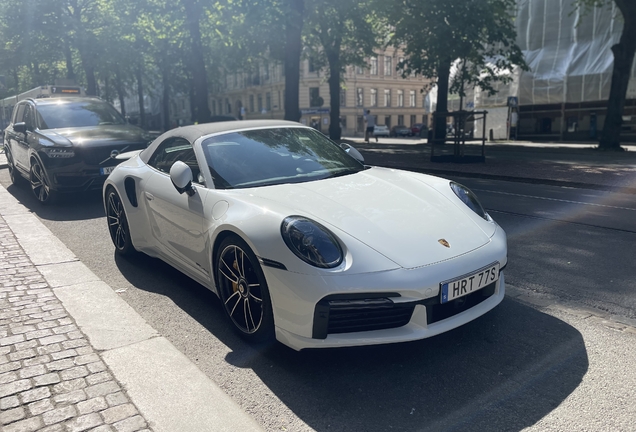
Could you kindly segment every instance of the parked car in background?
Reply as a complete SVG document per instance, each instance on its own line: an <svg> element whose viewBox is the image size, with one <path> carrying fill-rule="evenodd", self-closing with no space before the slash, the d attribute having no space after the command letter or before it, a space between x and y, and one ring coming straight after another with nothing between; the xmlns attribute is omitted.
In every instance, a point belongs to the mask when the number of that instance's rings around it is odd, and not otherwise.
<svg viewBox="0 0 636 432"><path fill-rule="evenodd" d="M390 133L389 128L385 125L376 125L375 127L374 125L374 130L373 135L376 137L389 137Z"/></svg>
<svg viewBox="0 0 636 432"><path fill-rule="evenodd" d="M406 126L402 125L398 125L391 128L391 131L390 136L395 137L400 137L411 136L411 129Z"/></svg>
<svg viewBox="0 0 636 432"><path fill-rule="evenodd" d="M338 145L316 130L294 122L254 120L203 124L174 129L157 138L149 147L117 166L105 182L103 194L109 232L117 253L125 256L139 251L161 259L210 289L222 300L210 303L211 312L221 312L239 335L254 342L275 339L295 350L407 342L434 336L465 324L495 308L505 297L504 269L507 263L506 235L468 188L449 180L418 173L365 166L363 157L348 144Z"/></svg>
<svg viewBox="0 0 636 432"><path fill-rule="evenodd" d="M411 126L411 135L413 136L426 137L428 132L428 128L425 124L421 123L416 123Z"/></svg>
<svg viewBox="0 0 636 432"><path fill-rule="evenodd" d="M15 105L9 126L5 130L4 143L10 176L15 184L24 180L28 181L37 200L43 204L50 203L59 192L75 192L101 188L106 178L121 161L116 158L121 153L145 148L151 137L142 129L129 124L113 106L101 99L94 97L24 99Z"/></svg>

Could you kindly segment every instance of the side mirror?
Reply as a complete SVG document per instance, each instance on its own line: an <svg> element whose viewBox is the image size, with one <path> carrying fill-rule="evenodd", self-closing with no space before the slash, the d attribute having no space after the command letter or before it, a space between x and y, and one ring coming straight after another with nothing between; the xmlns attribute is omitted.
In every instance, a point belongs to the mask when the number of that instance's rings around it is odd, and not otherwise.
<svg viewBox="0 0 636 432"><path fill-rule="evenodd" d="M190 167L182 161L176 161L172 166L170 170L170 177L172 182L176 189L180 194L187 193L188 196L194 196L195 190L192 185L193 176Z"/></svg>
<svg viewBox="0 0 636 432"><path fill-rule="evenodd" d="M345 150L345 152L358 161L362 163L364 163L364 158L359 151L352 146L346 143L342 143L341 142L340 147Z"/></svg>
<svg viewBox="0 0 636 432"><path fill-rule="evenodd" d="M18 133L21 133L26 134L27 128L26 123L24 122L18 122L13 125L13 130Z"/></svg>

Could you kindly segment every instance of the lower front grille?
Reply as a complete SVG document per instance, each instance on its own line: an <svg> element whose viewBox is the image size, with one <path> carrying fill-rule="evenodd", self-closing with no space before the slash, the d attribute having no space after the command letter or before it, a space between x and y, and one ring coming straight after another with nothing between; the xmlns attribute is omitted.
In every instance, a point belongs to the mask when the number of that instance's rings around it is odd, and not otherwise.
<svg viewBox="0 0 636 432"><path fill-rule="evenodd" d="M315 310L312 337L316 339L324 339L330 334L336 334L368 331L397 328L409 323L416 305L425 306L428 325L441 321L463 312L477 305L495 294L496 281L480 290L447 303L441 304L439 296L415 302L401 303L394 302L391 298L400 297L397 293L368 294L354 295L332 295L321 300L316 306Z"/></svg>
<svg viewBox="0 0 636 432"><path fill-rule="evenodd" d="M313 338L324 339L329 334L350 333L395 328L406 325L410 320L415 307L415 303L395 303L389 298L398 296L395 294L387 294L381 296L344 298L335 296L326 298L320 301L316 307L314 319Z"/></svg>

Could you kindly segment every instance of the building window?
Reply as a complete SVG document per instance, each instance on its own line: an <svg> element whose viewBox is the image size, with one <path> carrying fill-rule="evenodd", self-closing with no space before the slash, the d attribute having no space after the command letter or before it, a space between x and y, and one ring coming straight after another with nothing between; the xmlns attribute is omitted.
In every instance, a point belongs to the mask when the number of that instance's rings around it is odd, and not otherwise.
<svg viewBox="0 0 636 432"><path fill-rule="evenodd" d="M310 103L310 107L319 107L322 105L321 100L319 93L319 87L313 87L309 89Z"/></svg>
<svg viewBox="0 0 636 432"><path fill-rule="evenodd" d="M389 115L390 116L385 116L385 125L389 128L391 128L391 116Z"/></svg>
<svg viewBox="0 0 636 432"><path fill-rule="evenodd" d="M416 97L414 89L409 92L409 106L411 107L415 107L416 105Z"/></svg>
<svg viewBox="0 0 636 432"><path fill-rule="evenodd" d="M269 80L270 78L269 63L266 62L263 67L263 70L264 80Z"/></svg>
<svg viewBox="0 0 636 432"><path fill-rule="evenodd" d="M371 57L370 60L370 74L373 75L378 75L378 61L377 57Z"/></svg>
<svg viewBox="0 0 636 432"><path fill-rule="evenodd" d="M384 72L385 76L391 76L392 74L392 57L390 56L385 56L384 59Z"/></svg>
<svg viewBox="0 0 636 432"><path fill-rule="evenodd" d="M254 95L249 95L249 111L253 113L254 111Z"/></svg>
<svg viewBox="0 0 636 432"><path fill-rule="evenodd" d="M308 60L308 72L313 73L317 71L315 59L311 58Z"/></svg>
<svg viewBox="0 0 636 432"><path fill-rule="evenodd" d="M370 89L371 98L370 105L370 106L375 107L377 106L377 89Z"/></svg>
<svg viewBox="0 0 636 432"><path fill-rule="evenodd" d="M356 106L359 107L363 107L364 105L364 95L363 88L356 88Z"/></svg>
<svg viewBox="0 0 636 432"><path fill-rule="evenodd" d="M422 114L422 122L426 127L428 124L428 117L425 113L423 116Z"/></svg>
<svg viewBox="0 0 636 432"><path fill-rule="evenodd" d="M391 93L390 89L385 89L384 92L384 106L386 107L390 107L391 105Z"/></svg>
<svg viewBox="0 0 636 432"><path fill-rule="evenodd" d="M403 126L404 124L404 115L398 115L398 125Z"/></svg>
<svg viewBox="0 0 636 432"><path fill-rule="evenodd" d="M397 91L397 95L398 99L397 104L398 107L403 107L404 105L404 91L400 89L400 90Z"/></svg>
<svg viewBox="0 0 636 432"><path fill-rule="evenodd" d="M261 113L263 109L263 103L262 94L259 94L257 97L257 104L258 112Z"/></svg>
<svg viewBox="0 0 636 432"><path fill-rule="evenodd" d="M227 114L231 114L232 110L231 107L231 105L228 98L226 98L225 101L226 108L226 112Z"/></svg>
<svg viewBox="0 0 636 432"><path fill-rule="evenodd" d="M410 126L413 126L416 122L416 115L411 115L410 118Z"/></svg>
<svg viewBox="0 0 636 432"><path fill-rule="evenodd" d="M364 120L363 116L357 116L357 132L364 132Z"/></svg>
<svg viewBox="0 0 636 432"><path fill-rule="evenodd" d="M346 107L346 90L342 89L340 91L340 106L342 107Z"/></svg>
<svg viewBox="0 0 636 432"><path fill-rule="evenodd" d="M364 72L364 70L362 66L356 66L355 69L355 73L359 75L363 74Z"/></svg>
<svg viewBox="0 0 636 432"><path fill-rule="evenodd" d="M268 92L266 94L266 109L267 111L271 111L271 94L272 93Z"/></svg>

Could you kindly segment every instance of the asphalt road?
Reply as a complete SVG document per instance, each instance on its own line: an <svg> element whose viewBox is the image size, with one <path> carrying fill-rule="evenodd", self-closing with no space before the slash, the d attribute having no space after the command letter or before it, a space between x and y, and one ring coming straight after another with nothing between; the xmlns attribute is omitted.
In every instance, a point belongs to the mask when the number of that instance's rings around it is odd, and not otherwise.
<svg viewBox="0 0 636 432"><path fill-rule="evenodd" d="M43 221L89 268L122 296L129 304L228 393L267 430L305 431L472 430L584 430L579 426L595 418L602 422L588 430L628 430L635 414L632 405L622 406L617 400L634 400L633 384L615 394L612 379L622 379L624 385L635 381L630 373L636 362L631 348L636 336L610 329L583 317L558 310L547 312L507 298L498 308L468 325L429 340L389 346L295 352L277 344L255 347L245 344L226 325L219 301L207 290L160 261L142 256L129 261L115 256L109 237L99 195L77 195L52 208L38 206L28 190L9 185L7 170L0 170L0 182ZM473 189L509 237L509 265L505 276L508 284L551 302L607 312L624 319L636 319L636 265L636 207L631 196L602 192L484 180L457 179ZM613 361L611 369L604 364Z"/></svg>

